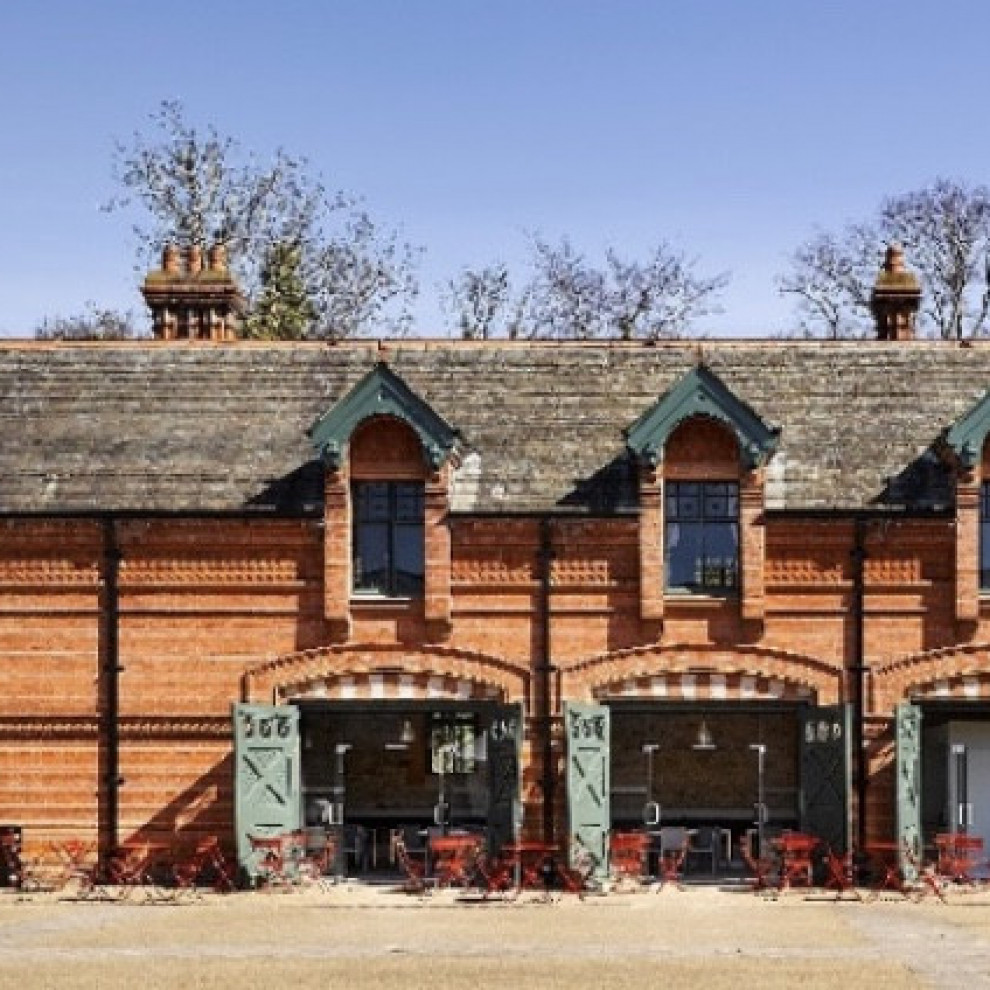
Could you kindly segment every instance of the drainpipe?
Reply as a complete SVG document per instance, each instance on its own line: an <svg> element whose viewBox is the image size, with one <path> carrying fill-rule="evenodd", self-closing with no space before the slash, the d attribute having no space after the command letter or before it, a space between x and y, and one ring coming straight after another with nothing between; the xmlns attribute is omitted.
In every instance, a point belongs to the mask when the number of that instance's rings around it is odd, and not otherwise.
<svg viewBox="0 0 990 990"><path fill-rule="evenodd" d="M866 555L865 541L867 522L862 516L854 519L854 546L851 554L853 566L852 612L853 634L851 672L853 676L853 739L857 802L858 809L855 836L855 848L858 853L865 847L866 831L867 765L865 746L865 678L866 670L864 653L865 631L865 589L864 566Z"/></svg>
<svg viewBox="0 0 990 990"><path fill-rule="evenodd" d="M115 518L106 515L103 519L103 664L104 698L102 734L105 742L105 789L106 799L101 860L109 856L119 843L119 787L122 782L119 770L119 680L121 669L119 658L119 603L118 580L120 555Z"/></svg>
<svg viewBox="0 0 990 990"><path fill-rule="evenodd" d="M540 544L538 553L540 585L538 613L540 661L537 670L539 688L537 693L538 705L536 722L541 743L543 771L542 778L543 802L543 841L551 844L554 840L554 819L555 777L553 761L551 692L552 678L551 607L551 569L553 557L551 519L544 515L540 520Z"/></svg>

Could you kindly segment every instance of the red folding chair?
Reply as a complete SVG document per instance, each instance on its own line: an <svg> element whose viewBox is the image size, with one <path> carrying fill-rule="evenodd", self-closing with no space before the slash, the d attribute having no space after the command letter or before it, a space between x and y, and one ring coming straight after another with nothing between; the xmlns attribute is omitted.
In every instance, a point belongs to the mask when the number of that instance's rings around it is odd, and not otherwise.
<svg viewBox="0 0 990 990"><path fill-rule="evenodd" d="M823 859L825 870L825 876L824 889L835 891L836 895L835 900L841 900L844 894L851 892L855 900L860 901L865 900L856 885L854 856L851 852L841 855L834 852L831 847L825 846Z"/></svg>
<svg viewBox="0 0 990 990"><path fill-rule="evenodd" d="M611 874L617 886L627 886L638 888L648 876L648 861L651 838L646 832L615 832L609 836L609 859Z"/></svg>
<svg viewBox="0 0 990 990"><path fill-rule="evenodd" d="M683 889L683 877L684 867L688 851L689 837L687 830L679 827L666 827L660 829L658 866L660 889L671 883L679 889Z"/></svg>
<svg viewBox="0 0 990 990"><path fill-rule="evenodd" d="M427 859L425 853L421 856L417 856L411 853L407 846L403 835L399 833L393 836L393 851L396 862L405 877L401 888L407 892L422 894L428 893L428 885L426 875Z"/></svg>

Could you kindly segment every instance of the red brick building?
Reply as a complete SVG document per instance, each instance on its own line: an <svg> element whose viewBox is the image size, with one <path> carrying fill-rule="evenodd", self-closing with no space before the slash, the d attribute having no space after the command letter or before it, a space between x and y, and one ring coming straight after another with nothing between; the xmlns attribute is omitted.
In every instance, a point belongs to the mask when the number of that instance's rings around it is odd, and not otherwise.
<svg viewBox="0 0 990 990"><path fill-rule="evenodd" d="M0 354L0 820L22 825L27 846L69 836L98 837L105 849L132 836L243 839L247 831L340 820L380 831L434 820L487 827L496 843L520 825L531 834L579 834L600 853L606 829L649 821L721 825L738 844L764 805L767 827L804 826L838 846L962 827L990 836L990 565L985 562L990 505L990 343L913 340L917 285L892 254L874 295L879 339L858 341L472 342L249 343L233 339L237 302L219 254L189 268L173 253L146 284L157 339L99 345L2 341Z"/></svg>

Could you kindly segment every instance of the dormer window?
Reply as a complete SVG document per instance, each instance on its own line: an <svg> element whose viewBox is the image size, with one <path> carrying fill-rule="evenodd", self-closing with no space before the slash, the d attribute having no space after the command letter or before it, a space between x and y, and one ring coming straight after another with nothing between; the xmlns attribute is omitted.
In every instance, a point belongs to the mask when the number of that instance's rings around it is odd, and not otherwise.
<svg viewBox="0 0 990 990"><path fill-rule="evenodd" d="M413 597L422 595L425 569L424 520L424 484L416 481L354 481L352 489L354 518L353 527L353 591L359 594L374 594L392 597Z"/></svg>
<svg viewBox="0 0 990 990"><path fill-rule="evenodd" d="M722 593L736 589L739 582L739 486L736 482L671 481L665 484L665 506L664 571L667 590L681 590L699 593Z"/></svg>
<svg viewBox="0 0 990 990"><path fill-rule="evenodd" d="M990 592L990 482L982 482L980 492L980 545L979 549L980 571L980 592Z"/></svg>

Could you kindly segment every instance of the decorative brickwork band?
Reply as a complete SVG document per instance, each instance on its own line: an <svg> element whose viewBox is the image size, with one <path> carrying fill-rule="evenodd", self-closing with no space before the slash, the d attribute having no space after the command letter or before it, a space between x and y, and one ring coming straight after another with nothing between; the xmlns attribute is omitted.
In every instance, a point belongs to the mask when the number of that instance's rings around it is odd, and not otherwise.
<svg viewBox="0 0 990 990"><path fill-rule="evenodd" d="M424 700L439 699L464 701L477 700L503 701L503 691L498 686L477 681L435 674L382 672L334 675L283 685L278 688L279 702L310 699L351 700Z"/></svg>
<svg viewBox="0 0 990 990"><path fill-rule="evenodd" d="M819 704L833 704L841 700L842 670L834 664L812 657L777 649L754 646L724 647L700 644L673 644L664 647L646 646L593 657L566 666L562 671L562 694L571 698L635 697L660 700L812 700Z"/></svg>
<svg viewBox="0 0 990 990"><path fill-rule="evenodd" d="M529 671L525 667L503 659L471 651L441 646L417 648L391 644L361 644L349 646L331 646L281 657L261 665L246 673L242 685L242 701L285 701L297 698L427 699L431 698L520 700L527 699L529 690Z"/></svg>
<svg viewBox="0 0 990 990"><path fill-rule="evenodd" d="M950 647L901 658L873 670L872 677L874 695L873 706L876 711L887 711L903 700L990 700L990 643L983 642L959 647Z"/></svg>
<svg viewBox="0 0 990 990"><path fill-rule="evenodd" d="M915 700L929 700L952 699L983 701L990 699L990 671L975 671L970 673L935 679L930 682L917 685L911 694Z"/></svg>
<svg viewBox="0 0 990 990"><path fill-rule="evenodd" d="M772 677L736 672L727 674L700 673L664 674L636 677L599 686L593 692L596 699L611 699L634 698L671 701L815 701L814 692L810 686Z"/></svg>

